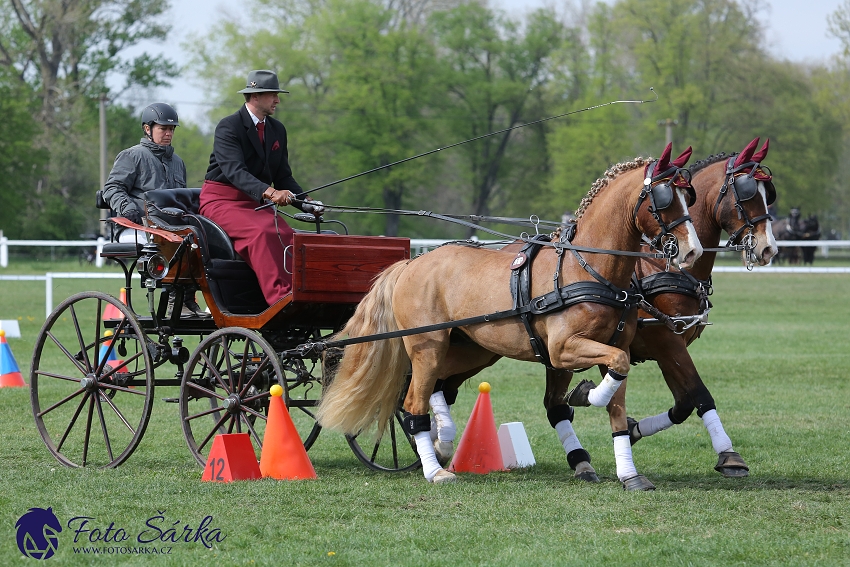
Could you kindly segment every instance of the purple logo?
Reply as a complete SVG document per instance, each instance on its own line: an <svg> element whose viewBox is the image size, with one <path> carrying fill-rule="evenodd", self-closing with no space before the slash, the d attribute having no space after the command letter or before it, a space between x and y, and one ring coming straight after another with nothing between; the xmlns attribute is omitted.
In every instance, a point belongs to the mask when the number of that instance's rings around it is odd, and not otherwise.
<svg viewBox="0 0 850 567"><path fill-rule="evenodd" d="M16 540L20 551L27 557L40 560L48 559L54 555L58 547L58 535L62 530L61 524L51 508L30 508L28 512L18 519L16 526Z"/></svg>

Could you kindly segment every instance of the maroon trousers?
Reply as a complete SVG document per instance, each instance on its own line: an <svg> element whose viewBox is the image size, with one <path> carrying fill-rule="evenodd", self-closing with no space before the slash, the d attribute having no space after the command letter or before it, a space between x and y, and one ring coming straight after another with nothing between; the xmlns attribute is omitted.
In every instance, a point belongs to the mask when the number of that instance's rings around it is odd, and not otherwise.
<svg viewBox="0 0 850 567"><path fill-rule="evenodd" d="M291 275L284 270L284 249L293 243L293 231L282 218L275 213L275 208L271 207L258 211L254 210L259 204L246 194L231 185L205 180L200 195L200 214L212 220L224 230L232 240L235 250L248 264L256 274L262 291L267 302L271 305L290 292L292 283Z"/></svg>

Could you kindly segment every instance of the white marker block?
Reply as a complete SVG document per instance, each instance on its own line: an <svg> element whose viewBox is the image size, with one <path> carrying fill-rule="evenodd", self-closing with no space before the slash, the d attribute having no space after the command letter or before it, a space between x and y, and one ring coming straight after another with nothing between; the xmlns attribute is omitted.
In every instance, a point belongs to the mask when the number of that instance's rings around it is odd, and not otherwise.
<svg viewBox="0 0 850 567"><path fill-rule="evenodd" d="M19 324L17 320L0 320L0 329L4 330L7 338L21 338Z"/></svg>
<svg viewBox="0 0 850 567"><path fill-rule="evenodd" d="M504 467L509 469L533 466L536 462L534 458L528 438L523 425L521 422L510 422L512 423L501 424L498 430L498 434Z"/></svg>

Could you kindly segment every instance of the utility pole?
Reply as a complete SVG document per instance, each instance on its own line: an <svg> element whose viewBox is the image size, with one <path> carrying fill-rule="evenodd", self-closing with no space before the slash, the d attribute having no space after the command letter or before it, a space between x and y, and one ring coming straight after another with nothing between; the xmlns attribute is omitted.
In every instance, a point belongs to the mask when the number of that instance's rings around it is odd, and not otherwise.
<svg viewBox="0 0 850 567"><path fill-rule="evenodd" d="M107 98L104 92L99 99L99 119L100 141L100 184L99 189L103 188L106 182L107 176L107 136L106 113L106 106ZM106 236L106 222L99 222L101 235ZM104 209L100 209L100 218L102 221L106 219L108 215L108 211Z"/></svg>
<svg viewBox="0 0 850 567"><path fill-rule="evenodd" d="M670 118L665 119L667 120L661 120L657 122L658 126L665 126L665 135L666 139L665 144L671 144L673 140L672 129L673 127L678 125L678 121Z"/></svg>

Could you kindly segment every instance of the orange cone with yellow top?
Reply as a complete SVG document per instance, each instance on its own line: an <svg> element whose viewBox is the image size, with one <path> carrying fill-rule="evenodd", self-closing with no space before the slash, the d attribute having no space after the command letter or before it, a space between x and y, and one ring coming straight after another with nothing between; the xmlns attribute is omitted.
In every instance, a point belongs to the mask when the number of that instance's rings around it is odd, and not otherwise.
<svg viewBox="0 0 850 567"><path fill-rule="evenodd" d="M0 387L25 387L26 383L24 381L6 338L6 332L0 328Z"/></svg>
<svg viewBox="0 0 850 567"><path fill-rule="evenodd" d="M276 384L270 388L270 403L260 462L260 470L263 477L269 477L281 480L315 479L317 476L296 428L282 399L283 388Z"/></svg>
<svg viewBox="0 0 850 567"><path fill-rule="evenodd" d="M492 471L505 471L500 445L490 398L491 385L483 381L479 386L479 395L448 470L452 472L467 472L481 474L486 474Z"/></svg>

